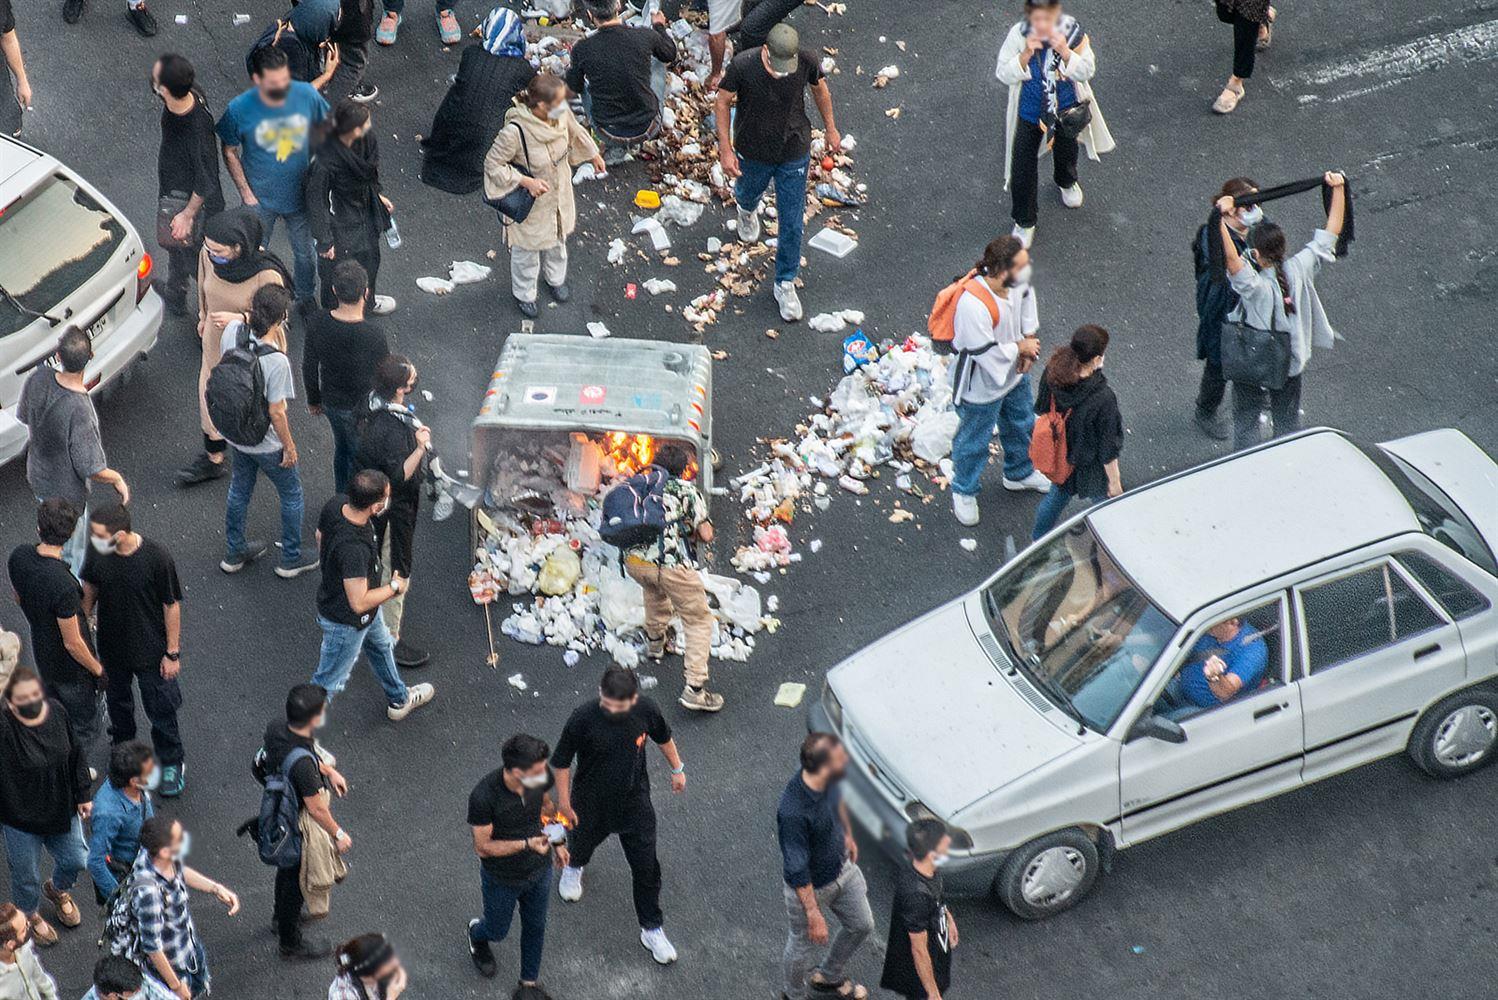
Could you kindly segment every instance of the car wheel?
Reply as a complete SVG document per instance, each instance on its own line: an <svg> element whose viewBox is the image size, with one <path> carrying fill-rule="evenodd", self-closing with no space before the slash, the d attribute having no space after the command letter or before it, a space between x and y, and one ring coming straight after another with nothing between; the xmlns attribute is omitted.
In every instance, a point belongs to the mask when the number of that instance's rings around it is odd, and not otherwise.
<svg viewBox="0 0 1498 1000"><path fill-rule="evenodd" d="M1100 870L1099 850L1095 842L1079 829L1068 829L1037 838L1012 853L1005 861L994 883L994 892L1005 906L1022 919L1032 920L1042 919L1071 908L1084 898L1097 880Z"/></svg>
<svg viewBox="0 0 1498 1000"><path fill-rule="evenodd" d="M1472 688L1449 696L1425 712L1413 730L1408 750L1417 765L1433 777L1447 778L1462 776L1486 766L1498 755L1498 694L1482 688Z"/></svg>

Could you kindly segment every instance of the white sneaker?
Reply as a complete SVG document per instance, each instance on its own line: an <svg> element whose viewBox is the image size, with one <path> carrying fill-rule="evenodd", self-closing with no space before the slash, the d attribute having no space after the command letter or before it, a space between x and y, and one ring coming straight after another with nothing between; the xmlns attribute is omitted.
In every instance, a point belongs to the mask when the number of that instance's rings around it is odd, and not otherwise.
<svg viewBox="0 0 1498 1000"><path fill-rule="evenodd" d="M675 962L678 956L676 951L665 935L663 928L647 929L641 929L640 940L642 945L650 951L654 960L659 964L666 965Z"/></svg>
<svg viewBox="0 0 1498 1000"><path fill-rule="evenodd" d="M976 497L953 492L952 497L955 516L959 523L965 526L972 526L978 524L980 518L979 507Z"/></svg>
<svg viewBox="0 0 1498 1000"><path fill-rule="evenodd" d="M581 899L583 894L582 879L583 869L570 866L565 866L559 879L558 886L558 892L561 899L568 902L575 902Z"/></svg>
<svg viewBox="0 0 1498 1000"><path fill-rule="evenodd" d="M394 312L398 306L395 297L376 294L373 299L373 303L371 311L373 315L387 315Z"/></svg>
<svg viewBox="0 0 1498 1000"><path fill-rule="evenodd" d="M1043 493L1049 492L1053 485L1050 479L1037 470L1021 480L1012 480L1006 477L1002 479L1002 485L1007 490L1018 492L1028 490Z"/></svg>
<svg viewBox="0 0 1498 1000"><path fill-rule="evenodd" d="M1063 205L1070 209L1080 208L1083 203L1084 195L1079 183L1075 183L1069 187L1061 188L1060 194Z"/></svg>
<svg viewBox="0 0 1498 1000"><path fill-rule="evenodd" d="M785 322L795 322L801 320L803 315L803 309L793 281L775 283L773 289L775 299L778 304L781 317Z"/></svg>
<svg viewBox="0 0 1498 1000"><path fill-rule="evenodd" d="M1025 248L1029 249L1033 240L1036 229L1034 226L1026 227L1022 227L1017 224L1012 228L1011 235L1019 239Z"/></svg>
<svg viewBox="0 0 1498 1000"><path fill-rule="evenodd" d="M435 693L433 685L429 683L421 683L407 687L407 701L401 706L387 706L387 717L392 721L401 721L411 714L414 710L428 703L433 700Z"/></svg>
<svg viewBox="0 0 1498 1000"><path fill-rule="evenodd" d="M761 230L758 208L748 211L740 207L737 211L737 218L738 222L737 233L739 241L747 243L758 242Z"/></svg>

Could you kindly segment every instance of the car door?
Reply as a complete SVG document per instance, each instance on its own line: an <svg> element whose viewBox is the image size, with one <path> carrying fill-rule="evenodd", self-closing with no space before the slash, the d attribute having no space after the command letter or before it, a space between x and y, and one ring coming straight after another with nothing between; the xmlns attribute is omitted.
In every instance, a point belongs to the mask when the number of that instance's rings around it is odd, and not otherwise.
<svg viewBox="0 0 1498 1000"><path fill-rule="evenodd" d="M1120 754L1120 830L1124 843L1132 843L1176 829L1205 817L1294 788L1301 783L1303 741L1301 700L1292 673L1288 597L1282 592L1247 607L1215 613L1186 638L1170 668L1157 681L1159 689L1142 714L1180 712L1168 708L1166 692L1172 679L1194 659L1197 642L1204 642L1211 624L1238 616L1254 628L1268 647L1268 659L1261 683L1214 707L1187 709L1193 713L1175 720L1187 738L1178 744L1144 735L1126 739Z"/></svg>
<svg viewBox="0 0 1498 1000"><path fill-rule="evenodd" d="M1418 713L1439 695L1461 684L1467 670L1459 630L1394 559L1382 556L1295 587L1295 595L1306 676L1301 682L1306 748L1305 780L1312 781L1403 749Z"/></svg>

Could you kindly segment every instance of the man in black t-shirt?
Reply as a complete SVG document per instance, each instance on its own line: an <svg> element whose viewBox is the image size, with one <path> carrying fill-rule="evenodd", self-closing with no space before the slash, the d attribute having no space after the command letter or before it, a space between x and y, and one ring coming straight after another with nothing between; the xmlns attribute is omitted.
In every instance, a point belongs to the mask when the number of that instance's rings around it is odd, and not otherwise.
<svg viewBox="0 0 1498 1000"><path fill-rule="evenodd" d="M0 0L0 131L7 135L20 136L22 129L23 111L31 109L32 93L18 38L11 0Z"/></svg>
<svg viewBox="0 0 1498 1000"><path fill-rule="evenodd" d="M524 733L513 736L501 747L502 767L489 773L474 788L469 798L467 816L476 853L480 859L483 917L469 920L469 954L480 974L491 979L498 972L491 945L506 938L518 903L521 917L521 970L518 995L539 987L538 979L544 942L553 861L560 867L570 860L567 847L553 843L543 828L543 816L556 812L549 794L554 782L548 767L549 746L542 740Z"/></svg>
<svg viewBox="0 0 1498 1000"><path fill-rule="evenodd" d="M151 71L152 88L164 105L160 122L161 140L158 158L158 184L159 212L170 213L168 218L158 218L158 236L163 225L168 228L171 241L163 245L168 259L166 279L155 284L172 314L189 315L188 284L196 270L203 241L204 220L225 210L220 177L215 121L195 83L195 70L190 62L182 56L171 52L158 58Z"/></svg>
<svg viewBox="0 0 1498 1000"><path fill-rule="evenodd" d="M72 535L80 513L68 500L53 498L40 503L36 516L40 544L22 544L12 551L7 565L14 597L29 625L33 659L48 694L64 705L74 739L87 759L97 738L99 725L98 683L105 671L93 649L93 639L83 604L83 590L62 558L62 547Z"/></svg>
<svg viewBox="0 0 1498 1000"><path fill-rule="evenodd" d="M346 259L330 265L332 294L338 302L335 308L313 313L307 329L302 365L308 412L327 416L334 439L333 462L335 493L345 493L351 476L360 468L377 467L356 464L358 425L367 407L378 363L390 353L385 332L366 318L369 283L367 271L356 260Z"/></svg>
<svg viewBox="0 0 1498 1000"><path fill-rule="evenodd" d="M942 821L928 818L914 821L905 831L909 856L899 869L884 966L880 986L911 1000L940 1000L950 985L951 953L958 944L957 921L945 906L940 870L952 842Z"/></svg>
<svg viewBox="0 0 1498 1000"><path fill-rule="evenodd" d="M182 699L178 678L181 666L181 587L172 557L165 547L133 531L128 508L116 502L89 512L90 548L83 567L85 613L97 610L99 652L107 677L111 741L116 744L133 740L136 734L133 685L139 685L142 705L150 724L153 747L162 772L160 795L169 798L182 794L185 780L185 762L177 716Z"/></svg>
<svg viewBox="0 0 1498 1000"><path fill-rule="evenodd" d="M351 479L347 496L336 496L323 507L317 531L321 577L317 599L318 623L323 632L319 664L311 680L328 691L330 699L343 689L361 652L366 656L387 698L387 718L399 722L435 696L432 684L405 685L394 659L394 641L378 610L382 604L404 590L405 580L397 573L383 585L372 522L390 506L390 481L382 472L363 469Z"/></svg>
<svg viewBox="0 0 1498 1000"><path fill-rule="evenodd" d="M830 154L839 149L842 140L835 123L830 93L816 55L801 49L796 30L779 23L769 30L766 45L737 54L729 65L716 97L715 121L720 162L727 177L737 179L734 191L738 214L737 239L748 244L760 239L759 207L766 188L774 181L778 223L774 293L782 318L789 323L802 319L802 307L794 284L799 273L811 142L811 124L805 110L804 93L809 88L825 126L825 145ZM730 114L736 101L736 117Z"/></svg>
<svg viewBox="0 0 1498 1000"><path fill-rule="evenodd" d="M657 10L653 15L651 28L626 26L621 22L619 0L585 0L584 5L595 31L574 45L566 78L568 87L583 98L584 108L595 130L603 137L605 164L623 163L632 147L657 136L661 129L661 109L665 101L666 66L678 59L678 47L668 30L666 18Z"/></svg>
<svg viewBox="0 0 1498 1000"><path fill-rule="evenodd" d="M397 574L403 579L402 591L381 605L381 614L395 642L394 660L402 668L417 668L429 661L429 653L403 640L403 614L413 563L414 539L431 438L430 431L415 416L411 402L419 374L408 357L387 354L375 367L373 392L365 397L354 464L359 468L383 472L391 484L389 509L373 521L383 572L381 582L387 582Z"/></svg>
<svg viewBox="0 0 1498 1000"><path fill-rule="evenodd" d="M582 705L571 714L552 755L559 808L574 828L570 838L571 858L559 879L559 896L570 903L582 897L582 873L596 848L613 833L618 835L632 874L634 904L641 929L640 940L659 964L675 962L677 953L665 935L660 904L661 872L656 852L656 818L650 797L646 753L647 738L657 744L671 768L671 787L674 794L686 790L685 768L667 723L654 701L639 696L639 679L631 670L611 666L602 677L598 700ZM576 759L576 781L570 774Z"/></svg>

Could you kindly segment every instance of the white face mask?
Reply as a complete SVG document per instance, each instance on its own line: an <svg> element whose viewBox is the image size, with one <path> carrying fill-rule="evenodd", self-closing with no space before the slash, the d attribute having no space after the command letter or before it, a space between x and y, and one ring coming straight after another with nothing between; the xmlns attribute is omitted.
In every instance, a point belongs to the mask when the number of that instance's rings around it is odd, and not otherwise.
<svg viewBox="0 0 1498 1000"><path fill-rule="evenodd" d="M327 722L326 714L322 714L315 719L312 727L314 731L323 729Z"/></svg>
<svg viewBox="0 0 1498 1000"><path fill-rule="evenodd" d="M183 830L181 844L176 852L175 857L178 862L184 861L190 853L192 840L190 832Z"/></svg>
<svg viewBox="0 0 1498 1000"><path fill-rule="evenodd" d="M145 791L154 791L158 789L161 781L161 769L158 767L154 767L144 782Z"/></svg>
<svg viewBox="0 0 1498 1000"><path fill-rule="evenodd" d="M550 779L549 774L544 771L539 774L522 776L519 780L523 787L530 789L535 789L545 787Z"/></svg>
<svg viewBox="0 0 1498 1000"><path fill-rule="evenodd" d="M1010 280L1011 286L1029 285L1033 276L1033 266L1028 263L1013 274Z"/></svg>
<svg viewBox="0 0 1498 1000"><path fill-rule="evenodd" d="M562 117L566 110L566 103L563 102L548 110L547 117L552 121L558 120Z"/></svg>
<svg viewBox="0 0 1498 1000"><path fill-rule="evenodd" d="M389 505L388 501L375 504L371 509L371 513L377 517L384 515Z"/></svg>
<svg viewBox="0 0 1498 1000"><path fill-rule="evenodd" d="M943 867L949 863L951 859L949 855L942 854L944 855L937 855L932 858L932 863L934 867L939 868Z"/></svg>
<svg viewBox="0 0 1498 1000"><path fill-rule="evenodd" d="M117 543L113 537L101 537L90 535L90 541L93 548L96 552L102 555L113 554L117 549Z"/></svg>
<svg viewBox="0 0 1498 1000"><path fill-rule="evenodd" d="M1256 225L1262 221L1264 217L1264 213L1261 206L1256 204L1247 207L1242 210L1239 215L1239 219L1242 224L1247 227Z"/></svg>

